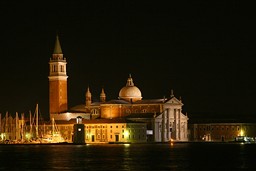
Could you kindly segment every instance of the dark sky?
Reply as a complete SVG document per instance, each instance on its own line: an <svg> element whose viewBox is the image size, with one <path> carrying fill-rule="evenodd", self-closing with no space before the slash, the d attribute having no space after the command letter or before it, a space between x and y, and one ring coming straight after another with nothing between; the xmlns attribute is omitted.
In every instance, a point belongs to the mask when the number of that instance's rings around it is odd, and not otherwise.
<svg viewBox="0 0 256 171"><path fill-rule="evenodd" d="M59 35L64 56L67 60L68 84L68 95L69 107L83 103L85 99L84 94L89 84L94 101L98 101L101 88L104 87L108 100L117 99L119 91L126 84L127 76L131 73L135 84L141 91L144 99L150 99L168 97L173 89L176 97L181 97L184 104L183 113L187 112L189 117L214 117L218 118L239 116L250 117L255 116L256 90L255 33L256 29L254 25L256 15L252 5L241 1L224 2L184 1L166 3L157 1L104 1L93 0L79 2L53 1L42 4L34 4L17 1L0 2L1 35L0 42L1 75L0 94L0 113L5 114L6 110L12 113L34 111L37 102L43 115L48 117L48 80L49 68L48 63L53 51L56 33Z"/></svg>

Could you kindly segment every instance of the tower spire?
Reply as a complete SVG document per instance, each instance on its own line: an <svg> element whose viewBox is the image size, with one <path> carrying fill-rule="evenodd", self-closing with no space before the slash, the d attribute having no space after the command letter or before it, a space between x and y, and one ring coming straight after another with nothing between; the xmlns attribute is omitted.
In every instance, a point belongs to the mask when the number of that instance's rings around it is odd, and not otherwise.
<svg viewBox="0 0 256 171"><path fill-rule="evenodd" d="M92 102L92 96L90 90L88 85L87 90L85 94L86 102L85 100L86 106L90 106Z"/></svg>
<svg viewBox="0 0 256 171"><path fill-rule="evenodd" d="M62 54L62 51L60 43L58 34L57 33L56 38L55 45L53 54Z"/></svg>
<svg viewBox="0 0 256 171"><path fill-rule="evenodd" d="M102 90L100 94L100 100L101 102L105 102L106 100L106 95L104 91L104 88L102 88Z"/></svg>

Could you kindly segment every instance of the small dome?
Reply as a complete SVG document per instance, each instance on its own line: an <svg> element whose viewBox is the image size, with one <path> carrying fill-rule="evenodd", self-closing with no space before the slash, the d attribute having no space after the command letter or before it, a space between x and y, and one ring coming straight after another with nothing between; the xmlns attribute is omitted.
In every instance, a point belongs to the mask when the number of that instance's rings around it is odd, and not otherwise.
<svg viewBox="0 0 256 171"><path fill-rule="evenodd" d="M130 74L128 79L126 86L122 88L119 92L119 99L123 99L123 100L135 102L135 101L140 100L142 99L142 95L141 92L138 87L134 86L133 80L132 79Z"/></svg>

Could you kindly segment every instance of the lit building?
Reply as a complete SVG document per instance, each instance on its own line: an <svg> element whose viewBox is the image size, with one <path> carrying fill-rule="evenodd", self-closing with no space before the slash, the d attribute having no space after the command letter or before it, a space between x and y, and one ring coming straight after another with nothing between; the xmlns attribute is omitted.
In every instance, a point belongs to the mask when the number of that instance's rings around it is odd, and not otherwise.
<svg viewBox="0 0 256 171"><path fill-rule="evenodd" d="M74 124L73 120L78 117L83 118L83 122L85 125L85 138L86 142L146 142L167 142L171 140L182 141L187 141L187 131L188 117L182 113L182 109L183 103L175 97L172 90L169 98L155 99L142 99L142 94L139 88L135 86L135 85L130 74L125 85L119 92L119 98L107 101L106 96L103 88L100 94L100 102L93 102L91 93L88 86L85 96L85 103L73 107L67 110L66 108L67 104L67 88L66 61L63 56L58 37L57 37L54 50L53 59L50 59L50 73L49 77L50 87L50 118L54 118L60 130L62 129L61 126L67 128L66 124ZM137 130L134 132L131 130Z"/></svg>
<svg viewBox="0 0 256 171"><path fill-rule="evenodd" d="M67 111L68 107L67 98L67 79L68 77L66 73L66 58L64 58L58 36L57 36L55 44L54 53L53 51L52 57L49 62L50 68L49 77L49 112L52 113L57 114L62 112Z"/></svg>
<svg viewBox="0 0 256 171"><path fill-rule="evenodd" d="M200 121L197 121L189 124L189 139L192 141L214 141L218 142L222 141L224 142L231 141L235 141L236 137L243 136L255 138L256 136L256 123L251 121L245 121L244 119L236 120L205 120L201 119Z"/></svg>

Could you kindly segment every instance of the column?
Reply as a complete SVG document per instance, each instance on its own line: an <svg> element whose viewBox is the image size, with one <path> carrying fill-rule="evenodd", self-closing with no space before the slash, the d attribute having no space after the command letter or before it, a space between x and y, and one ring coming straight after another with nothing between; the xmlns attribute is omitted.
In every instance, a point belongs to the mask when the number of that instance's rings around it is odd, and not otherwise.
<svg viewBox="0 0 256 171"><path fill-rule="evenodd" d="M182 126L181 123L181 109L178 109L178 116L179 130L179 134L178 132L179 137L178 137L180 141L181 139L181 133L182 133L181 129L182 131L181 126Z"/></svg>
<svg viewBox="0 0 256 171"><path fill-rule="evenodd" d="M162 116L162 133L161 134L162 142L165 142L165 126L166 128L165 123L165 111L163 111Z"/></svg>
<svg viewBox="0 0 256 171"><path fill-rule="evenodd" d="M170 110L168 107L166 111L167 113L167 129L166 127L167 131L167 141L169 141L171 137L170 134Z"/></svg>

